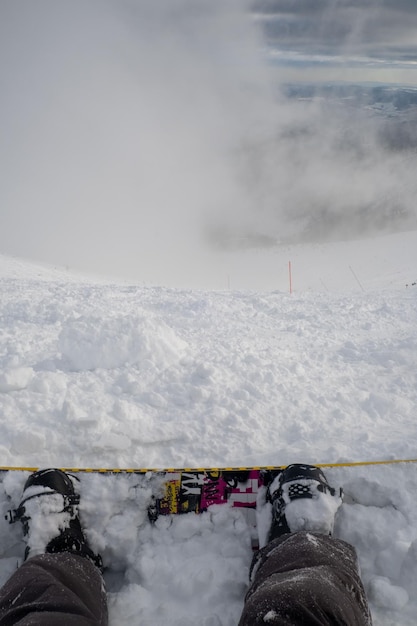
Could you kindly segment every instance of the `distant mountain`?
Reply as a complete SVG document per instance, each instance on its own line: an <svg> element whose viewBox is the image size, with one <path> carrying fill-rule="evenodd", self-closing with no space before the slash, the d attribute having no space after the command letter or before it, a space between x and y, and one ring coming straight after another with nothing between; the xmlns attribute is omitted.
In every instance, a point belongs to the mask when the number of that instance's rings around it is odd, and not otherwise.
<svg viewBox="0 0 417 626"><path fill-rule="evenodd" d="M289 99L308 101L322 100L331 107L333 105L348 111L353 109L372 116L378 124L378 134L381 145L391 151L412 150L417 149L417 89L409 86L372 83L351 84L347 83L292 83L281 86L281 92Z"/></svg>
<svg viewBox="0 0 417 626"><path fill-rule="evenodd" d="M409 86L368 83L355 84L345 83L330 83L326 84L314 83L291 83L283 86L283 91L288 98L304 99L325 98L329 100L338 100L357 105L368 106L379 108L380 105L392 105L392 109L398 112L413 109L417 109L417 89Z"/></svg>

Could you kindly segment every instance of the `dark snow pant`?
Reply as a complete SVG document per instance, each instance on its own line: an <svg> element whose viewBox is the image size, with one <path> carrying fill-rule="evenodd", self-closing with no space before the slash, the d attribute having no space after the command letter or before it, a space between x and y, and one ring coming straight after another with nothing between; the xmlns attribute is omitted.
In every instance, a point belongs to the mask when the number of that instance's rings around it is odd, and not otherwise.
<svg viewBox="0 0 417 626"><path fill-rule="evenodd" d="M85 557L63 552L55 554L42 554L29 559L16 571L0 591L0 626L106 626L108 622L106 593L100 570Z"/></svg>
<svg viewBox="0 0 417 626"><path fill-rule="evenodd" d="M370 626L372 622L363 586L359 576L356 552L350 544L328 536L304 532L284 535L274 540L258 552L254 557L251 570L251 586L247 594L239 626Z"/></svg>

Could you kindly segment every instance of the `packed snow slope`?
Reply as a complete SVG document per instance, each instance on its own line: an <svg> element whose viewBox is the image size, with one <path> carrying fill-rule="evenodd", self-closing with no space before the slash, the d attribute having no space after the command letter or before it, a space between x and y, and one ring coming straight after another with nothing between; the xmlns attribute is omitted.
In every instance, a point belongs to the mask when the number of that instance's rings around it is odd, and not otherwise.
<svg viewBox="0 0 417 626"><path fill-rule="evenodd" d="M293 260L294 292L289 294L287 285L272 291L200 291L117 283L81 277L5 257L0 257L0 443L2 466L49 467L136 467L278 465L302 461L314 463L417 458L417 284L417 235L414 231L374 240L284 251ZM104 477L87 475L82 478L84 520L94 547L102 552L106 564L112 624L231 626L237 623L244 596L251 553L249 531L239 511L226 508L203 515L161 520L151 529L145 516L150 490L133 476ZM417 620L417 464L328 469L329 480L343 486L347 497L338 516L337 533L358 548L364 580L377 624L414 624ZM8 577L22 553L20 528L5 525L0 536L2 582ZM0 493L2 511L18 503L25 474L9 472L4 479ZM264 261L253 256L252 272Z"/></svg>

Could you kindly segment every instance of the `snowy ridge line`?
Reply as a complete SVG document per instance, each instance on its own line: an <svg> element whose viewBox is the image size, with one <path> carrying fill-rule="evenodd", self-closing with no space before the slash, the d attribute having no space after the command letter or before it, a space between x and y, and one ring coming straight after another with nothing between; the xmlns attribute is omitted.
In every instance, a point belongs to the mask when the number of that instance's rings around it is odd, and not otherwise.
<svg viewBox="0 0 417 626"><path fill-rule="evenodd" d="M200 472L219 472L234 471L263 470L282 470L289 464L277 466L270 465L260 466L238 466L216 467L195 467L163 468L93 468L61 467L59 469L65 472L80 473L100 473L105 474L110 473L114 474L121 473L144 474L149 472L156 473ZM351 467L385 465L407 463L417 463L417 459L392 459L388 460L363 461L353 462L329 463L319 463L313 464L317 467L325 468L336 467ZM22 471L35 472L44 467L22 467L0 466L0 472L9 471Z"/></svg>

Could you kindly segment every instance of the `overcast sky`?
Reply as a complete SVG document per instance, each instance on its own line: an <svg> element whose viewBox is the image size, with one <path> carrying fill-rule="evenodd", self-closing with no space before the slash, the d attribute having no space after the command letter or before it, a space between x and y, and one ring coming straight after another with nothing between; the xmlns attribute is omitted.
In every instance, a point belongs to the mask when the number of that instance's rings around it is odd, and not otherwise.
<svg viewBox="0 0 417 626"><path fill-rule="evenodd" d="M413 155L391 152L381 144L377 130L366 116L313 103L277 100L278 84L300 80L382 80L414 84L417 0L389 2L296 0L193 0L1 0L0 9L0 252L92 270L152 280L157 267L169 283L191 266L204 268L203 250L222 232L237 240L247 234L267 236L274 241L297 240L298 236L345 237L389 225L393 215L415 216L415 166Z"/></svg>
<svg viewBox="0 0 417 626"><path fill-rule="evenodd" d="M108 272L149 275L148 267L162 267L168 273L175 265L189 267L202 245L206 223L216 222L216 216L238 213L245 199L236 178L234 160L243 138L260 127L267 129L271 107L258 36L242 0L151 0L8 0L0 2L0 200L0 251Z"/></svg>
<svg viewBox="0 0 417 626"><path fill-rule="evenodd" d="M310 72L315 68L314 79L380 80L390 82L417 84L417 1L410 0L253 0L253 11L260 23L271 51L271 60L277 64L291 66L298 79L308 77L305 67Z"/></svg>

